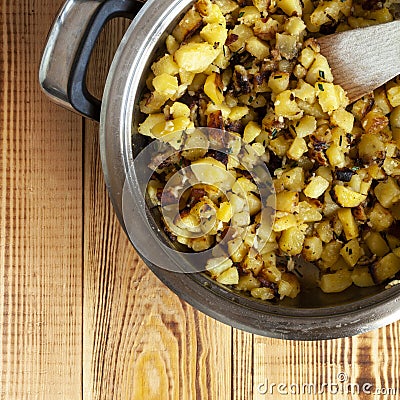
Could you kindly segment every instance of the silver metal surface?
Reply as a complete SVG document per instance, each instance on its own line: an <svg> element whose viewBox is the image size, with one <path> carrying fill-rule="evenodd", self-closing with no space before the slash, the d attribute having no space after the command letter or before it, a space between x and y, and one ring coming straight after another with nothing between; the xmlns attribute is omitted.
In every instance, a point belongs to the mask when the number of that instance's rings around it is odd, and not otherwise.
<svg viewBox="0 0 400 400"><path fill-rule="evenodd" d="M306 289L296 299L275 304L260 301L236 292L218 284L202 273L184 274L167 271L144 260L157 276L163 282L183 299L201 311L225 323L257 334L279 338L305 340L328 339L354 335L386 325L400 318L400 286L385 290L382 286L370 288L351 288L340 294L324 294L317 288ZM106 183L116 212L121 223L124 227L122 200L124 185L128 185L133 192L138 184L131 169L134 156L143 144L141 136L136 133L140 118L138 105L149 69L153 58L164 51L163 43L166 36L193 1L189 0L174 0L167 2L156 0L149 0L139 13L122 40L111 67L104 92L100 126L100 139L101 153ZM138 218L137 225L138 234L147 235L142 229L146 224ZM158 251L155 243L148 244ZM135 238L131 241L135 247ZM132 210L136 205L132 204Z"/></svg>

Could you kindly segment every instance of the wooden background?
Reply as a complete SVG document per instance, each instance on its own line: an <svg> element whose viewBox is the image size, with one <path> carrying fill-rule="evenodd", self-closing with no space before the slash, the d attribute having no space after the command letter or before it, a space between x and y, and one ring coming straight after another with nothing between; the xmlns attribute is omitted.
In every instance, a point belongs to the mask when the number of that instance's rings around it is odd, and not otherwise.
<svg viewBox="0 0 400 400"><path fill-rule="evenodd" d="M99 155L98 126L52 104L41 94L37 81L38 64L47 33L62 0L0 0L0 333L0 399L5 400L41 399L52 400L143 399L147 400L186 399L250 400L255 399L398 399L400 394L383 396L366 393L381 388L400 390L400 323L358 337L318 342L293 342L265 338L238 331L208 318L180 300L156 279L131 248L114 215L104 186ZM127 25L124 20L109 25L101 37L94 58L89 80L93 90L100 94L108 66L117 43ZM359 384L360 394L330 394L327 387L318 395L301 395L303 385L341 382ZM283 394L291 390L298 394Z"/></svg>

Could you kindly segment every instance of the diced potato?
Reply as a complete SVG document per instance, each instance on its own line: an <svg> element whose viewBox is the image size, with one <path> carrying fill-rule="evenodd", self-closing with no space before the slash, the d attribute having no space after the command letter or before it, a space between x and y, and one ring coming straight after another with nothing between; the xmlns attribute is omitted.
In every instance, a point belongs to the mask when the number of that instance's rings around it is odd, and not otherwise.
<svg viewBox="0 0 400 400"><path fill-rule="evenodd" d="M296 191L301 192L305 185L304 180L304 170L300 167L296 167L288 171L286 171L281 175L280 179L285 189L292 191Z"/></svg>
<svg viewBox="0 0 400 400"><path fill-rule="evenodd" d="M293 125L292 124L291 129L296 133L297 137L303 138L311 134L316 130L317 124L316 118L310 115L305 115L298 121Z"/></svg>
<svg viewBox="0 0 400 400"><path fill-rule="evenodd" d="M306 28L306 26L302 19L296 16L289 18L286 22L284 26L285 31L292 35L296 35L297 36L301 34Z"/></svg>
<svg viewBox="0 0 400 400"><path fill-rule="evenodd" d="M309 69L314 61L315 59L316 54L314 50L309 47L307 47L302 50L302 51L299 58L300 63L307 69ZM316 82L311 83L314 85L315 83Z"/></svg>
<svg viewBox="0 0 400 400"><path fill-rule="evenodd" d="M392 224L394 220L392 215L390 211L383 207L380 203L376 202L370 213L368 215L371 227L376 231L379 232L383 231L389 228Z"/></svg>
<svg viewBox="0 0 400 400"><path fill-rule="evenodd" d="M296 36L291 35L287 34L283 34L277 33L276 36L276 49L278 50L282 57L288 60L292 60L293 58L297 57L298 52L297 47L297 40Z"/></svg>
<svg viewBox="0 0 400 400"><path fill-rule="evenodd" d="M358 237L359 232L358 231L358 226L350 208L344 208L338 210L338 215L339 219L342 224L345 235L347 240L350 240Z"/></svg>
<svg viewBox="0 0 400 400"><path fill-rule="evenodd" d="M219 54L220 50L215 48L208 43L188 43L183 45L175 52L174 57L179 67L187 71L195 73L200 73L206 70Z"/></svg>
<svg viewBox="0 0 400 400"><path fill-rule="evenodd" d="M150 94L151 95L144 96L141 102L140 103L140 110L142 113L147 114L159 113L161 108L165 103L168 99L168 96L166 96L156 91L155 91Z"/></svg>
<svg viewBox="0 0 400 400"><path fill-rule="evenodd" d="M270 75L268 82L268 85L271 90L275 93L277 94L282 92L288 88L289 84L289 82L290 74L285 72L275 72Z"/></svg>
<svg viewBox="0 0 400 400"><path fill-rule="evenodd" d="M296 255L300 254L303 248L303 244L305 239L304 233L296 226L295 226L283 231L279 241L279 246L281 250L290 255Z"/></svg>
<svg viewBox="0 0 400 400"><path fill-rule="evenodd" d="M205 82L204 87L204 92L212 101L215 105L220 105L224 100L224 96L222 90L222 84L220 75L216 73L212 73L212 74L208 76Z"/></svg>
<svg viewBox="0 0 400 400"><path fill-rule="evenodd" d="M202 23L202 18L200 14L196 11L191 8L185 15L174 29L172 34L178 42L182 42L188 36L198 29Z"/></svg>
<svg viewBox="0 0 400 400"><path fill-rule="evenodd" d="M386 242L383 238L380 233L372 231L365 233L364 239L368 247L371 251L371 252L379 257L382 257L388 253L389 253L390 249Z"/></svg>
<svg viewBox="0 0 400 400"><path fill-rule="evenodd" d="M175 62L172 55L167 54L159 60L157 62L153 63L151 68L153 72L156 76L165 73L173 76L179 73L179 67Z"/></svg>
<svg viewBox="0 0 400 400"><path fill-rule="evenodd" d="M223 15L229 14L238 9L239 6L238 5L235 1L231 0L215 0L216 5L217 4L221 11Z"/></svg>
<svg viewBox="0 0 400 400"><path fill-rule="evenodd" d="M315 176L310 178L310 180L308 184L304 190L304 194L308 197L316 199L317 198L321 196L326 190L329 186L329 182L327 180L320 176Z"/></svg>
<svg viewBox="0 0 400 400"><path fill-rule="evenodd" d="M254 36L252 36L247 40L246 45L246 50L256 58L260 60L263 60L269 56L270 52L270 51L269 47L267 43Z"/></svg>
<svg viewBox="0 0 400 400"><path fill-rule="evenodd" d="M244 243L240 237L236 237L236 238L228 242L228 253L230 257L233 262L242 262L242 261L248 253L248 248L246 244L244 244Z"/></svg>
<svg viewBox="0 0 400 400"><path fill-rule="evenodd" d="M179 44L175 37L171 35L169 35L166 40L166 46L169 53L172 54L179 48Z"/></svg>
<svg viewBox="0 0 400 400"><path fill-rule="evenodd" d="M345 166L345 157L343 149L339 146L335 144L331 144L329 148L326 150L326 154L328 158L329 162L332 167L336 167L341 168Z"/></svg>
<svg viewBox="0 0 400 400"><path fill-rule="evenodd" d="M333 240L333 230L332 228L329 220L324 220L317 224L316 225L316 230L320 238L324 243L328 243Z"/></svg>
<svg viewBox="0 0 400 400"><path fill-rule="evenodd" d="M246 41L251 38L254 34L253 30L249 27L245 25L241 24L242 25L235 25L235 26L228 34L228 39L231 34L235 35L236 40L231 43L228 45L229 49L233 52L238 52L240 53L244 51L246 45Z"/></svg>
<svg viewBox="0 0 400 400"><path fill-rule="evenodd" d="M362 135L358 148L359 154L363 161L367 163L371 163L374 161L378 161L384 159L385 155L385 148L384 143L380 140L378 135L369 133Z"/></svg>
<svg viewBox="0 0 400 400"><path fill-rule="evenodd" d="M232 267L233 263L231 259L224 257L220 257L216 258L212 258L207 261L206 268L213 278L217 278L219 276L225 271Z"/></svg>
<svg viewBox="0 0 400 400"><path fill-rule="evenodd" d="M192 162L191 169L199 182L214 185L222 189L226 187L230 188L233 184L235 177L226 170L225 165L215 159L211 157L206 157Z"/></svg>
<svg viewBox="0 0 400 400"><path fill-rule="evenodd" d="M294 213L297 206L299 202L299 192L289 191L282 191L276 195L276 209L279 211Z"/></svg>
<svg viewBox="0 0 400 400"><path fill-rule="evenodd" d="M283 275L282 273L282 278L279 282L278 287L278 292L279 294L281 299L286 296L292 298L294 298L299 294L300 290L300 286L299 282L297 278L294 274L290 273L284 273Z"/></svg>
<svg viewBox="0 0 400 400"><path fill-rule="evenodd" d="M178 79L174 76L169 75L169 74L164 73L157 76L153 79L152 83L156 91L166 96L171 97L177 92L178 88Z"/></svg>
<svg viewBox="0 0 400 400"><path fill-rule="evenodd" d="M239 120L247 114L248 114L249 110L250 109L246 106L235 106L231 108L231 111L229 115L229 119L232 121L237 121Z"/></svg>
<svg viewBox="0 0 400 400"><path fill-rule="evenodd" d="M381 182L375 187L374 192L375 195L383 207L388 208L392 207L396 202L400 201L400 188L395 179L391 177L388 177L386 182Z"/></svg>
<svg viewBox="0 0 400 400"><path fill-rule="evenodd" d="M302 16L302 7L300 1L301 0L277 0L277 6L283 10L288 16L296 15L298 16Z"/></svg>
<svg viewBox="0 0 400 400"><path fill-rule="evenodd" d="M225 285L229 285L238 284L239 282L239 275L238 271L236 267L232 267L224 271L216 278L217 282L218 282Z"/></svg>
<svg viewBox="0 0 400 400"><path fill-rule="evenodd" d="M335 272L330 274L325 274L321 277L319 285L322 291L326 293L336 293L341 292L350 287L353 282L352 279L352 273L348 270L344 269L340 269Z"/></svg>
<svg viewBox="0 0 400 400"><path fill-rule="evenodd" d="M306 75L306 82L312 85L319 81L323 81L324 83L329 82L333 82L333 76L327 60L323 55L318 53L314 55L314 60ZM332 87L334 85L327 85L327 90Z"/></svg>
<svg viewBox="0 0 400 400"><path fill-rule="evenodd" d="M189 107L185 104L180 102L174 102L170 109L170 113L173 115L174 119L181 117L187 117L187 119L190 115L190 111Z"/></svg>
<svg viewBox="0 0 400 400"><path fill-rule="evenodd" d="M233 186L232 185L232 190L234 193L253 192L257 192L257 185L250 180L244 177L240 177L240 179L239 177Z"/></svg>
<svg viewBox="0 0 400 400"><path fill-rule="evenodd" d="M260 288L255 288L251 290L251 296L258 299L265 300L269 300L274 299L275 295L273 289L265 287L258 287Z"/></svg>
<svg viewBox="0 0 400 400"><path fill-rule="evenodd" d="M225 27L217 23L213 23L211 24L207 24L200 32L200 36L207 42L215 48L223 49L221 47L225 44L227 37L227 31Z"/></svg>
<svg viewBox="0 0 400 400"><path fill-rule="evenodd" d="M339 108L339 109L333 111L333 112L331 116L331 122L336 125L343 129L346 133L350 133L352 131L354 123L354 116L343 108Z"/></svg>
<svg viewBox="0 0 400 400"><path fill-rule="evenodd" d="M262 273L262 275L266 277L269 281L274 282L276 283L280 281L282 276L282 272L274 265L273 264L271 265L267 265L263 268ZM274 252L270 252L272 253L268 253L264 256L263 254L263 259L268 258L276 257Z"/></svg>
<svg viewBox="0 0 400 400"><path fill-rule="evenodd" d="M389 102L386 94L386 90L383 88L379 88L374 91L374 96L375 106L378 106L382 112L382 113L386 115L387 114L392 110L392 107Z"/></svg>
<svg viewBox="0 0 400 400"><path fill-rule="evenodd" d="M297 220L294 214L289 214L278 218L276 218L274 222L273 227L274 232L280 232L289 229L289 228L297 226Z"/></svg>
<svg viewBox="0 0 400 400"><path fill-rule="evenodd" d="M299 202L297 219L298 223L304 223L321 221L322 217L320 211L306 201Z"/></svg>
<svg viewBox="0 0 400 400"><path fill-rule="evenodd" d="M342 106L341 100L337 88L339 87L331 83L322 82L318 82L315 84L315 88L317 91L317 96L320 104L324 112L331 112L337 109Z"/></svg>
<svg viewBox="0 0 400 400"><path fill-rule="evenodd" d="M293 141L288 151L287 152L287 156L292 159L295 160L299 160L306 151L308 151L308 147L306 142L303 138L299 137L296 137Z"/></svg>
<svg viewBox="0 0 400 400"><path fill-rule="evenodd" d="M250 271L254 272L252 273L257 276L263 267L263 261L260 255L258 254L254 257L249 254L245 258L245 259L243 263L243 268L246 272Z"/></svg>
<svg viewBox="0 0 400 400"><path fill-rule="evenodd" d="M335 185L334 188L334 192L336 199L337 203L339 204L343 207L356 207L361 204L365 200L367 196L359 193L355 192L347 187L339 185Z"/></svg>
<svg viewBox="0 0 400 400"><path fill-rule="evenodd" d="M400 85L396 85L387 90L387 97L392 107L395 107L400 106Z"/></svg>
<svg viewBox="0 0 400 400"><path fill-rule="evenodd" d="M341 255L350 267L353 267L357 262L361 256L362 254L362 250L357 239L352 239L344 245L340 252Z"/></svg>
<svg viewBox="0 0 400 400"><path fill-rule="evenodd" d="M260 281L256 278L250 273L249 274L243 275L239 277L239 281L236 287L236 289L240 290L241 291L250 291L253 289L258 288L261 286Z"/></svg>
<svg viewBox="0 0 400 400"><path fill-rule="evenodd" d="M326 166L320 166L315 172L317 176L321 176L322 177L330 183L328 184L331 184L333 180L333 178L332 173L330 168Z"/></svg>
<svg viewBox="0 0 400 400"><path fill-rule="evenodd" d="M247 143L251 143L261 132L261 128L256 122L252 121L250 121L246 126L244 130L243 140Z"/></svg>
<svg viewBox="0 0 400 400"><path fill-rule="evenodd" d="M367 287L374 286L375 284L367 266L356 266L352 272L351 275L352 280L355 285L359 287Z"/></svg>
<svg viewBox="0 0 400 400"><path fill-rule="evenodd" d="M231 206L229 202L222 202L220 205L218 211L217 209L216 217L223 222L228 223L232 217L233 213L232 207Z"/></svg>
<svg viewBox="0 0 400 400"><path fill-rule="evenodd" d="M388 119L379 109L375 108L366 114L364 118L362 120L362 126L367 134L376 134L380 132L385 128L388 126L389 121Z"/></svg>
<svg viewBox="0 0 400 400"><path fill-rule="evenodd" d="M306 237L304 241L302 254L305 259L310 262L318 260L321 257L323 249L322 241L319 237L313 236L315 237Z"/></svg>
<svg viewBox="0 0 400 400"><path fill-rule="evenodd" d="M316 26L320 26L327 23L332 23L332 21L338 21L341 12L348 16L352 5L352 0L334 0L332 1L324 1L320 2L318 6L312 13L310 17L311 22Z"/></svg>
<svg viewBox="0 0 400 400"><path fill-rule="evenodd" d="M373 278L376 283L381 283L387 279L393 277L396 273L400 271L400 258L393 253L389 253L372 266L371 273Z"/></svg>
<svg viewBox="0 0 400 400"><path fill-rule="evenodd" d="M253 26L254 33L257 37L263 40L270 40L276 37L276 34L280 28L280 26L279 22L274 19L270 17L269 16L266 20L262 19L256 21L254 27Z"/></svg>
<svg viewBox="0 0 400 400"><path fill-rule="evenodd" d="M151 132L151 129L156 125L160 123L165 122L165 116L162 112L157 114L151 114L147 117L145 121L139 125L138 132L143 135L147 136L154 137Z"/></svg>
<svg viewBox="0 0 400 400"><path fill-rule="evenodd" d="M341 248L342 248L342 244L336 241L332 241L328 243L323 247L323 251L321 257L322 261L328 266L333 266L337 261L339 257Z"/></svg>
<svg viewBox="0 0 400 400"><path fill-rule="evenodd" d="M297 119L302 116L303 112L298 106L294 98L294 96L290 90L285 90L277 95L274 105L275 107L275 111L276 115L288 118L289 119Z"/></svg>
<svg viewBox="0 0 400 400"><path fill-rule="evenodd" d="M285 156L290 146L290 142L286 140L284 136L280 136L275 139L271 140L269 143L269 148L277 155L281 157Z"/></svg>
<svg viewBox="0 0 400 400"><path fill-rule="evenodd" d="M255 22L261 18L261 16L260 12L256 7L252 6L248 6L244 7L239 10L239 14L238 21L243 24L250 26L254 25Z"/></svg>

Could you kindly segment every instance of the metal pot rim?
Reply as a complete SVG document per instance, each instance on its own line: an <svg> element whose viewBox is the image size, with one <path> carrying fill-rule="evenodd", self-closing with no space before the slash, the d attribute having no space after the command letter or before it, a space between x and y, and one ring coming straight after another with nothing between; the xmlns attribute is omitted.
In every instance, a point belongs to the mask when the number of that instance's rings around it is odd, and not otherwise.
<svg viewBox="0 0 400 400"><path fill-rule="evenodd" d="M159 279L180 297L207 315L237 328L261 335L286 339L306 340L329 339L354 335L380 327L400 319L400 285L362 299L346 304L320 308L291 308L251 300L212 282L202 274L185 274L169 272L156 266L144 259L146 263ZM122 213L122 193L125 180L130 178L127 172L133 160L132 143L132 117L138 110L137 99L141 73L145 69L156 47L174 21L192 4L194 0L175 0L171 2L160 2L156 0L149 0L141 10L127 31L119 47L111 67L104 92L100 123L100 148L106 184L117 215L125 229ZM135 248L135 241L131 241Z"/></svg>

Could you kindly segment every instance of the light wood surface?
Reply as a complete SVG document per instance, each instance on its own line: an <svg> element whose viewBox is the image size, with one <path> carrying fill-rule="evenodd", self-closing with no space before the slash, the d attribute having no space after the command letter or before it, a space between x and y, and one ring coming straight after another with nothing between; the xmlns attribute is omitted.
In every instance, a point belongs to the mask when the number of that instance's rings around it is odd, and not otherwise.
<svg viewBox="0 0 400 400"><path fill-rule="evenodd" d="M249 400L262 399L398 399L399 395L378 395L366 393L381 388L400 390L400 323L357 337L321 342L295 342L264 338L230 328L199 313L172 293L139 260L122 231L112 210L103 181L97 136L98 126L52 104L40 93L37 82L37 67L48 29L62 1L38 0L33 2L0 0L0 192L0 400L34 400L183 399ZM115 21L102 34L93 62L95 66L89 77L91 87L100 93L112 54L127 22ZM334 393L335 387L328 388L320 385L340 383L341 378L353 388L340 384L337 389L360 389L360 394ZM322 390L321 394L307 394L311 385Z"/></svg>

